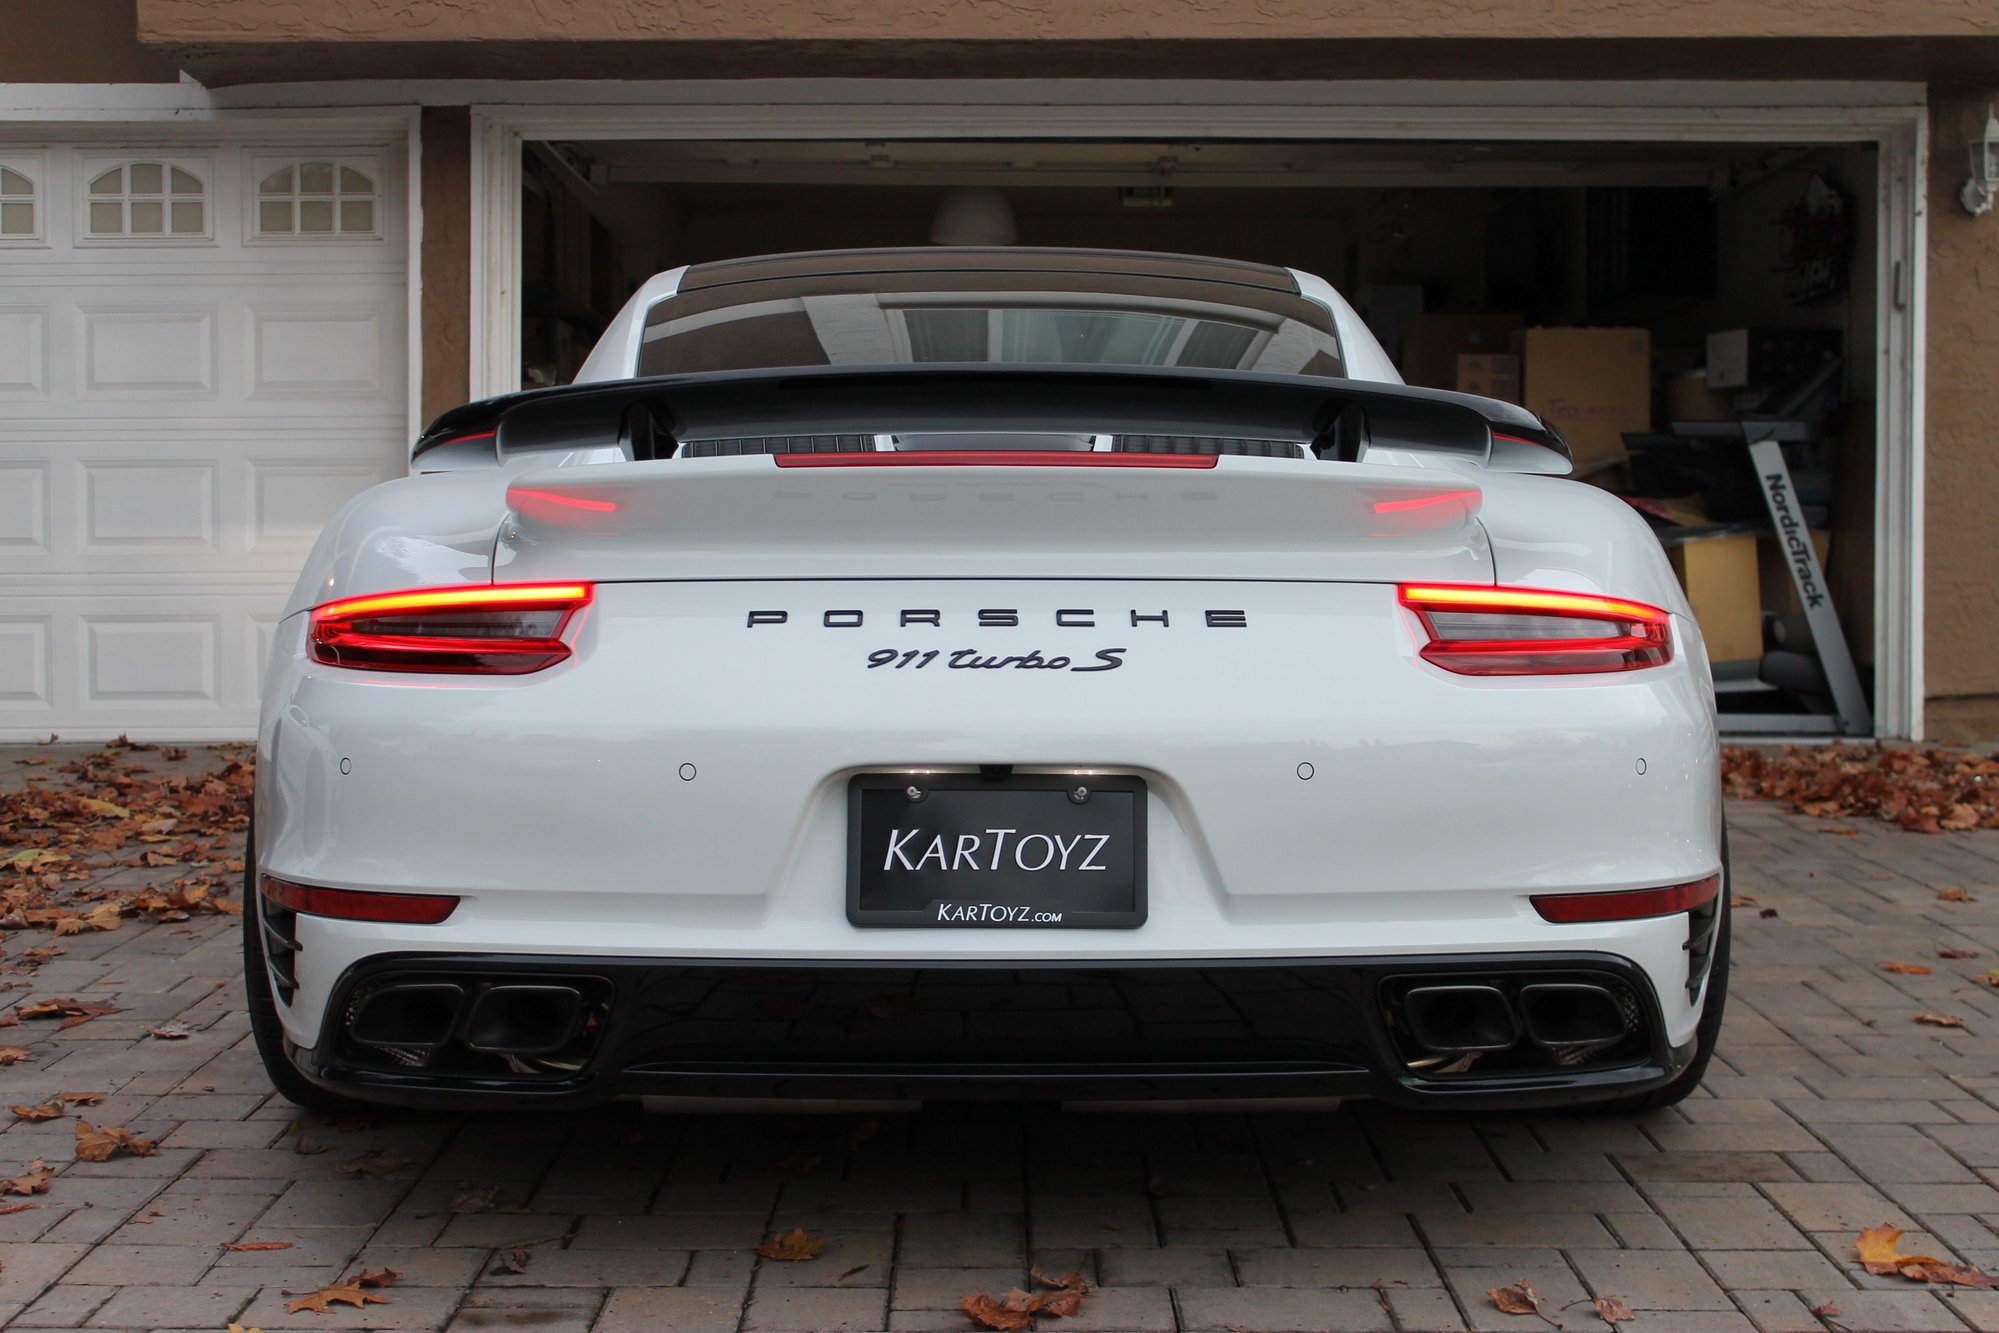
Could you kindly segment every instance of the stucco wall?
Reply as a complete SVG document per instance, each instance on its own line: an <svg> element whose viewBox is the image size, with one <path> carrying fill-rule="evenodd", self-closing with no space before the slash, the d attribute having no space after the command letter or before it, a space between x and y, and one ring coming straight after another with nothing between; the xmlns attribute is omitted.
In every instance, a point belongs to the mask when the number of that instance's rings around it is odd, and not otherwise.
<svg viewBox="0 0 1999 1333"><path fill-rule="evenodd" d="M1986 0L1679 0L1670 3L1605 0L1228 0L1206 4L1159 0L750 0L724 5L708 0L599 0L584 4L550 4L534 0L138 0L142 32L147 41L536 40L570 42L671 36L684 39L786 38L991 39L1390 37L1506 38L1799 37L1905 35L1956 37L1999 34L1999 7Z"/></svg>
<svg viewBox="0 0 1999 1333"><path fill-rule="evenodd" d="M421 200L424 224L421 252L422 410L425 421L469 399L471 294L470 115L467 107L430 107L422 112Z"/></svg>
<svg viewBox="0 0 1999 1333"><path fill-rule="evenodd" d="M1968 170L1967 141L1982 126L1988 105L1999 98L1999 86L1933 88L1928 257L1926 654L1927 730L1940 738L1999 738L1999 539L1999 355L1999 211L1973 219L1956 198Z"/></svg>
<svg viewBox="0 0 1999 1333"><path fill-rule="evenodd" d="M0 82L173 82L179 77L175 62L141 46L136 35L134 0L64 0L60 4L15 0L0 6Z"/></svg>

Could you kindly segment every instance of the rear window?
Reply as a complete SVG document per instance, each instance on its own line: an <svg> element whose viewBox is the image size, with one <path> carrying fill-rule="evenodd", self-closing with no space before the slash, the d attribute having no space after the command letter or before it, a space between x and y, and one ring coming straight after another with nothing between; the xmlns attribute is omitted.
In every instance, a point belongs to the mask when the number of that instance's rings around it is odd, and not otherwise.
<svg viewBox="0 0 1999 1333"><path fill-rule="evenodd" d="M899 365L947 363L1017 363L1215 369L1336 377L1342 374L1341 350L1326 308L1296 295L1243 285L1128 273L920 271L809 275L712 287L667 299L649 313L636 374L654 375L832 365Z"/></svg>

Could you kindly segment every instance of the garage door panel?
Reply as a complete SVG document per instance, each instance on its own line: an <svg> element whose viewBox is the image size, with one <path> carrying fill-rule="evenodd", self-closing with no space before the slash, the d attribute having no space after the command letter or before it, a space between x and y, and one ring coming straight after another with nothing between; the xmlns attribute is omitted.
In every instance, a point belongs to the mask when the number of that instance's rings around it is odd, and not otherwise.
<svg viewBox="0 0 1999 1333"><path fill-rule="evenodd" d="M197 739L250 735L263 659L291 584L320 527L354 494L406 470L408 325L400 144L259 145L228 141L222 131L102 126L64 143L0 145L0 165L33 177L33 235L0 236L0 739L120 733ZM199 229L172 235L174 203L199 198Z"/></svg>

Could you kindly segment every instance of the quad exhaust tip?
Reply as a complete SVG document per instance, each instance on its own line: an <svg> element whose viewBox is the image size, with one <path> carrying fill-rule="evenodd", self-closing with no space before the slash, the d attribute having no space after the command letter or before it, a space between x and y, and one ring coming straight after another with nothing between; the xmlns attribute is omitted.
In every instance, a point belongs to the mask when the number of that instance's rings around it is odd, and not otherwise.
<svg viewBox="0 0 1999 1333"><path fill-rule="evenodd" d="M1604 1045L1622 1038L1631 1025L1617 998L1604 986L1585 983L1537 983L1521 987L1518 998L1522 1020L1529 1038L1544 1048L1557 1052Z"/></svg>
<svg viewBox="0 0 1999 1333"><path fill-rule="evenodd" d="M1520 1025L1504 994L1495 986L1474 984L1453 984L1414 987L1403 996L1403 1013L1413 1038L1426 1048L1437 1053L1458 1054L1499 1051L1513 1047L1520 1038Z"/></svg>
<svg viewBox="0 0 1999 1333"><path fill-rule="evenodd" d="M366 992L351 1007L347 1025L349 1035L359 1044L422 1057L456 1038L475 1051L506 1056L538 1056L560 1051L574 1040L584 1026L585 1000L579 988L570 985L504 983L470 988L451 981L394 982Z"/></svg>

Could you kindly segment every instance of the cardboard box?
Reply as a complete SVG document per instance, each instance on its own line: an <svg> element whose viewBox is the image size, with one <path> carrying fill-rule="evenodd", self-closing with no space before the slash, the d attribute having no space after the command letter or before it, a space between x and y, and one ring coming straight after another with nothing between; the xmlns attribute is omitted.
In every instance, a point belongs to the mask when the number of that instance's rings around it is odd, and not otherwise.
<svg viewBox="0 0 1999 1333"><path fill-rule="evenodd" d="M1539 327L1526 329L1516 337L1522 361L1522 405L1555 425L1570 442L1579 476L1626 459L1624 433L1649 431L1651 424L1650 331L1631 328L1565 328Z"/></svg>
<svg viewBox="0 0 1999 1333"><path fill-rule="evenodd" d="M1459 392L1474 394L1517 404L1520 398L1520 358L1509 354L1459 354L1454 388Z"/></svg>
<svg viewBox="0 0 1999 1333"><path fill-rule="evenodd" d="M1522 326L1524 317L1516 313L1475 312L1467 313L1423 313L1412 315L1403 326L1399 367L1407 384L1451 390L1456 385L1457 359L1460 355L1486 355L1512 352L1512 338Z"/></svg>
<svg viewBox="0 0 1999 1333"><path fill-rule="evenodd" d="M1754 661L1763 657L1762 596L1759 575L1757 534L1734 533L1689 538L1668 547L1667 555L1689 599L1712 662Z"/></svg>
<svg viewBox="0 0 1999 1333"><path fill-rule="evenodd" d="M1739 416L1730 395L1710 387L1705 372L1698 371L1667 380L1663 387L1663 409L1666 422L1709 422L1738 420Z"/></svg>

